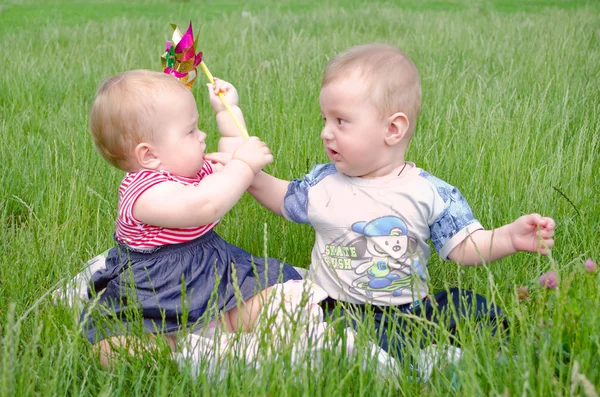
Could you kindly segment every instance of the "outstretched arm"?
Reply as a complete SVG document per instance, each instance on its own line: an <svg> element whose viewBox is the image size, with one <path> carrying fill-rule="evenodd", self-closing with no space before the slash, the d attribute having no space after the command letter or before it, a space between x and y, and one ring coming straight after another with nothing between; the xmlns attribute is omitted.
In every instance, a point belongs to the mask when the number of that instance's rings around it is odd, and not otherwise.
<svg viewBox="0 0 600 397"><path fill-rule="evenodd" d="M471 234L449 253L448 258L458 264L469 266L495 261L520 251L540 253L542 255L548 255L554 245L554 235L555 223L553 219L536 214L523 215L513 222L493 230L480 230Z"/></svg>
<svg viewBox="0 0 600 397"><path fill-rule="evenodd" d="M247 191L262 205L269 210L277 215L282 216L281 208L290 182L285 180L280 179L261 171L254 179Z"/></svg>
<svg viewBox="0 0 600 397"><path fill-rule="evenodd" d="M277 215L282 216L281 207L290 183L289 181L283 180L262 171L256 174L247 191L262 205L269 210ZM229 153L209 153L205 155L205 159L214 163L225 165L229 163L232 158Z"/></svg>

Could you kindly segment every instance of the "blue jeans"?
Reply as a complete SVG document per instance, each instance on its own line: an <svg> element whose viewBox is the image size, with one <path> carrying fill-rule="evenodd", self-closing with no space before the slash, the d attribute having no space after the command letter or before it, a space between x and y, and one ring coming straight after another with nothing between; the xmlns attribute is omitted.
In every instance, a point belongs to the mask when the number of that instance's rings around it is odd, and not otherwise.
<svg viewBox="0 0 600 397"><path fill-rule="evenodd" d="M420 338L421 348L427 342L432 342L438 332L437 327L441 326L448 331L454 344L460 344L456 337L457 323L464 319L490 325L492 334L496 333L499 325L506 326L506 320L501 309L487 302L484 297L470 291L453 288L440 292L423 300L400 306L381 306L352 304L329 298L319 303L324 311L325 321L332 322L342 327L351 326L355 329L359 326L358 322L373 322L379 346L397 359L402 359L401 347L416 335L412 326L421 319L425 320L422 327L417 327L425 338ZM408 317L403 314L413 315Z"/></svg>

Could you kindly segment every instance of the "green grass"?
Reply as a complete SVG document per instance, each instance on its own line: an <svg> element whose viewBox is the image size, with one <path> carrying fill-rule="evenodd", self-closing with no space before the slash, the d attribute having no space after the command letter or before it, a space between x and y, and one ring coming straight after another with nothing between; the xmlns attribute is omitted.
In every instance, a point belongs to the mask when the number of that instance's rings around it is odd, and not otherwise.
<svg viewBox="0 0 600 397"><path fill-rule="evenodd" d="M581 265L588 256L600 263L600 4L592 1L408 1L404 2L288 1L147 1L111 2L37 1L22 0L0 5L0 44L3 69L0 86L0 395L402 395L592 395L600 389L600 321L598 317L599 277L585 274ZM511 339L507 345L488 335L470 335L471 323L462 328L465 356L458 373L460 381L453 389L449 371L436 372L428 385L410 381L408 375L384 380L354 359L330 356L310 370L291 368L285 352L279 361L254 370L235 368L221 381L180 371L167 354L122 360L113 371L102 371L79 331L73 311L53 305L47 292L78 272L86 260L110 247L120 172L109 167L95 151L87 130L87 111L99 81L115 73L132 68L158 69L170 22L194 21L210 71L236 84L250 132L266 140L277 158L267 171L283 178L299 177L325 158L319 138L321 124L317 102L321 72L328 58L353 44L375 41L389 42L404 48L420 70L424 95L422 113L407 158L460 189L485 227L498 227L527 212L541 212L557 221L556 245L551 259L521 253L484 268L458 268L433 256L429 266L434 290L457 285L473 289L498 303L509 314ZM246 196L217 227L223 238L258 255L264 252L266 226L268 254L296 265L308 265L314 235L309 227L291 224L270 214ZM195 86L202 127L209 135L209 149L216 149L216 126L203 84ZM550 292L536 286L539 275L552 268L560 274L560 287ZM519 304L514 289L521 284L530 286L531 300ZM507 360L496 360L499 349Z"/></svg>

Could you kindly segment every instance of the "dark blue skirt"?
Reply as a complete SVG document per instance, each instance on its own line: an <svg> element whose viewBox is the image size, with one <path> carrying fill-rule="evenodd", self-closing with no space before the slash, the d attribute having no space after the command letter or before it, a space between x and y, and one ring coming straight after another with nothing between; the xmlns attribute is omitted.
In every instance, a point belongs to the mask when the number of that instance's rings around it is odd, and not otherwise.
<svg viewBox="0 0 600 397"><path fill-rule="evenodd" d="M271 285L290 280L300 280L302 276L290 265L271 258L267 259L253 256L240 248L226 242L216 232L212 231L194 240L186 243L164 246L151 253L142 253L131 251L121 244L110 250L106 262L106 268L94 274L89 287L91 300L87 308L83 311L81 319L89 341L95 343L108 337L132 332L135 325L143 323L144 330L153 333L170 333L186 328L198 327L214 319L220 313L227 312Z"/></svg>

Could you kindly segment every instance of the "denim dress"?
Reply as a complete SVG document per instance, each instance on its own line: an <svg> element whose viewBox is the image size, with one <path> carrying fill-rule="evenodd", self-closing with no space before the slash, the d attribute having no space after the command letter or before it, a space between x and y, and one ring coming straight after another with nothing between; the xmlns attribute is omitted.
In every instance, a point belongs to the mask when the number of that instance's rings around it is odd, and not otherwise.
<svg viewBox="0 0 600 397"><path fill-rule="evenodd" d="M135 252L120 244L110 250L106 262L106 269L95 273L89 285L90 302L80 317L88 339L92 344L109 337L133 332L141 323L146 332L169 334L185 329L192 331L213 320L221 313L227 312L266 288L277 283L302 279L294 267L272 258L255 257L242 249L225 241L214 230L196 239L185 243L162 246L150 252Z"/></svg>

